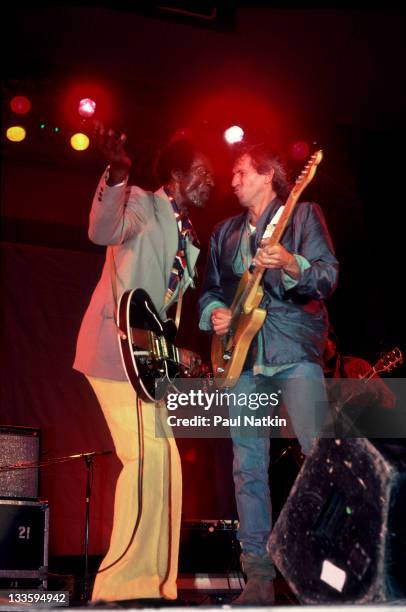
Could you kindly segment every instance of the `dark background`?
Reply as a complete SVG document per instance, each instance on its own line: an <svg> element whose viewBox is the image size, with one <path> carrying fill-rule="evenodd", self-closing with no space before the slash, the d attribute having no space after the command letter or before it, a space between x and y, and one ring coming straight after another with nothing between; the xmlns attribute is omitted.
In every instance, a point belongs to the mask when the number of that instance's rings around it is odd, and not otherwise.
<svg viewBox="0 0 406 612"><path fill-rule="evenodd" d="M42 427L44 459L90 450L112 449L112 443L96 401L81 375L71 369L79 325L102 266L105 251L87 240L87 219L93 193L105 163L92 148L79 154L68 146L73 131L90 129L76 116L76 95L96 97L99 117L116 130L125 130L133 162L131 181L147 188L156 187L151 169L155 151L179 128L190 128L212 155L216 173L216 191L206 209L193 215L204 250L199 263L201 280L208 238L215 223L240 209L229 191L230 152L222 139L223 129L237 122L252 140L271 139L284 155L293 178L299 174L305 162L291 159L291 144L301 139L324 151L324 158L305 196L318 201L324 210L341 265L340 286L327 304L344 350L376 362L380 352L405 343L402 293L404 281L404 135L404 14L389 3L373 5L368 9L332 6L323 9L293 3L262 8L230 3L167 3L167 10L154 8L154 3L110 3L105 2L9 7L4 16L2 87L2 166L1 170L2 244L2 382L1 424ZM189 519L233 518L235 514L231 476L231 450L227 440L180 440L184 476L184 518ZM79 554L82 546L85 467L79 461L43 468L41 493L51 502L51 553ZM106 549L111 521L112 497L118 464L112 456L96 459L92 517L91 552L100 553ZM179 342L208 354L209 339L197 333L195 304L198 293L188 292ZM7 105L15 94L31 97L32 112L17 119L29 131L25 141L17 144L6 141L3 131L16 120Z"/></svg>

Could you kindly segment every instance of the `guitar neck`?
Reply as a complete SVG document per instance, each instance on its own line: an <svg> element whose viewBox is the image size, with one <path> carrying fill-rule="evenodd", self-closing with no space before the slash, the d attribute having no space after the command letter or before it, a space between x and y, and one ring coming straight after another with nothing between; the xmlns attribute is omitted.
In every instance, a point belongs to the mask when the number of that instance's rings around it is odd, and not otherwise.
<svg viewBox="0 0 406 612"><path fill-rule="evenodd" d="M364 380L366 381L370 379L375 375L378 373L375 370L375 365L368 370L368 371L363 374L359 376L359 380Z"/></svg>
<svg viewBox="0 0 406 612"><path fill-rule="evenodd" d="M390 371L394 368L399 367L403 362L403 352L397 347L390 352L387 353L372 366L363 374L359 376L358 380L366 383L375 376L378 378L380 372ZM347 396L334 405L336 410L340 410L347 402L355 397L360 393L359 389L351 391Z"/></svg>
<svg viewBox="0 0 406 612"><path fill-rule="evenodd" d="M270 246L273 246L279 243L289 221L293 213L299 198L301 191L294 187L290 193L278 222L274 229L270 238ZM261 283L263 275L267 268L259 267L255 267L254 271L253 271L249 282L247 285L246 293L248 294L254 287L257 288ZM263 234L265 236L269 226L268 226Z"/></svg>

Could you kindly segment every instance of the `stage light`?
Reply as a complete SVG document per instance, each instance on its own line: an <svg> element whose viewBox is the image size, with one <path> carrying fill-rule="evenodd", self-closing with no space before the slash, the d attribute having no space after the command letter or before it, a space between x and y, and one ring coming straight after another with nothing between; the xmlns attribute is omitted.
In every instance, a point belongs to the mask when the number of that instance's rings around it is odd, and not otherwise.
<svg viewBox="0 0 406 612"><path fill-rule="evenodd" d="M31 103L29 99L27 97L23 96L16 96L10 101L10 106L13 112L17 114L24 114L28 113L31 108Z"/></svg>
<svg viewBox="0 0 406 612"><path fill-rule="evenodd" d="M70 141L72 148L78 151L82 151L87 149L89 147L90 141L87 135L86 135L82 133L76 133L71 137Z"/></svg>
<svg viewBox="0 0 406 612"><path fill-rule="evenodd" d="M46 124L43 122L41 122L39 126L41 130L44 130L46 128Z"/></svg>
<svg viewBox="0 0 406 612"><path fill-rule="evenodd" d="M26 130L21 126L12 126L7 129L6 134L7 139L13 142L20 142L25 139L26 135Z"/></svg>
<svg viewBox="0 0 406 612"><path fill-rule="evenodd" d="M244 136L244 132L241 127L235 125L225 130L224 135L225 140L230 144L234 144L242 141Z"/></svg>
<svg viewBox="0 0 406 612"><path fill-rule="evenodd" d="M96 102L93 100L89 98L84 98L80 100L79 104L78 111L80 115L87 118L92 117L95 112L96 106Z"/></svg>
<svg viewBox="0 0 406 612"><path fill-rule="evenodd" d="M81 129L85 132L85 128L77 128L79 117L85 120L92 119L96 116L103 124L108 125L114 124L117 120L113 117L120 107L119 102L115 100L115 93L110 88L111 84L107 85L102 83L88 80L82 81L78 81L76 79L61 90L60 107L60 113L64 118L64 122L67 127L72 130Z"/></svg>
<svg viewBox="0 0 406 612"><path fill-rule="evenodd" d="M307 142L303 141L295 141L291 146L291 157L296 160L303 160L308 158L310 154L310 147Z"/></svg>

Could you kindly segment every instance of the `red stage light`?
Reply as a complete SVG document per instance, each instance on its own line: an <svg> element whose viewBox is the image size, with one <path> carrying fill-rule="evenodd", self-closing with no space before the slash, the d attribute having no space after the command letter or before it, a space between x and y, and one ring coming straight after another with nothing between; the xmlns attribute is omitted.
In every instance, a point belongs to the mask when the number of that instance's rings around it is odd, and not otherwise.
<svg viewBox="0 0 406 612"><path fill-rule="evenodd" d="M310 153L310 146L304 141L297 141L291 145L291 157L296 160L301 160L306 159L309 157Z"/></svg>
<svg viewBox="0 0 406 612"><path fill-rule="evenodd" d="M83 126L83 121L92 121L96 116L105 125L113 125L116 121L115 114L121 106L116 100L114 92L101 84L89 81L66 84L60 91L60 105L58 110L59 114L55 116L55 120L60 122L63 120L64 126L73 131L80 131ZM84 112L81 112L82 105Z"/></svg>
<svg viewBox="0 0 406 612"><path fill-rule="evenodd" d="M244 137L244 132L242 128L236 125L234 125L227 129L224 133L224 137L226 141L230 144L234 144L242 141Z"/></svg>
<svg viewBox="0 0 406 612"><path fill-rule="evenodd" d="M16 96L10 101L10 106L13 112L19 114L26 114L31 108L31 103L29 99L27 97L23 96Z"/></svg>
<svg viewBox="0 0 406 612"><path fill-rule="evenodd" d="M96 102L93 100L89 98L84 98L80 100L78 110L79 114L84 117L88 118L92 116L95 112L96 106Z"/></svg>

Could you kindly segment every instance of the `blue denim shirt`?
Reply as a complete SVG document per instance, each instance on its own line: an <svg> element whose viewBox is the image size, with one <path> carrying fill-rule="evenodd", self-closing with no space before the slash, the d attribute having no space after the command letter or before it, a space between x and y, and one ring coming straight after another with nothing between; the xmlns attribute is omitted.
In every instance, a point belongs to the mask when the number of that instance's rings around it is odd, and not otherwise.
<svg viewBox="0 0 406 612"><path fill-rule="evenodd" d="M254 366L254 373L264 373L270 375L280 370L282 366L287 366L305 361L315 362L321 364L328 323L327 312L323 302L335 289L338 277L338 264L321 209L316 203L299 203L296 208L280 242L287 250L295 255L301 271L301 277L296 281L280 270L267 270L263 277L264 296L261 306L267 310L267 317L256 338L257 357ZM247 232L247 212L224 221L217 225L212 235L202 293L199 303L201 316L200 329L210 330L210 314L215 307L229 307L232 301L242 273L248 264L242 261L249 251L243 237ZM276 197L269 205L257 223L257 245L266 226L282 204ZM242 253L246 248L244 258Z"/></svg>

